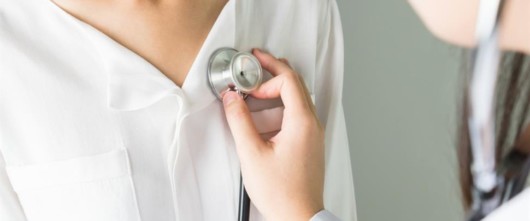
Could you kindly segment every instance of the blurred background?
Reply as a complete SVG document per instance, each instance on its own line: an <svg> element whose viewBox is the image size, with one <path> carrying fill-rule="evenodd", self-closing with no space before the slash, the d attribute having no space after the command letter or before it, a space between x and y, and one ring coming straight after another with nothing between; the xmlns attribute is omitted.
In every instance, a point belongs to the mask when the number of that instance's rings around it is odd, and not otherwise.
<svg viewBox="0 0 530 221"><path fill-rule="evenodd" d="M460 201L455 146L456 113L459 94L459 80L460 50L438 40L428 32L406 1L385 1L337 0L341 11L345 41L345 62L344 103L350 143L358 214L358 221L460 221L463 216Z"/></svg>

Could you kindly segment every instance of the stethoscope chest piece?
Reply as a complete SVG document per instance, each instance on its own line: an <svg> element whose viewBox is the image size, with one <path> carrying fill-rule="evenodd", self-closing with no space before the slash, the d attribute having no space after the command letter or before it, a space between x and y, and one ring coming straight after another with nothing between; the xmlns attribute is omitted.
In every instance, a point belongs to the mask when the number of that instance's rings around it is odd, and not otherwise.
<svg viewBox="0 0 530 221"><path fill-rule="evenodd" d="M232 48L219 48L211 56L209 60L208 69L207 73L211 89L218 99L222 99L223 94L228 91L235 91L245 98L262 83L262 69L260 63L252 54L244 52L239 52Z"/></svg>

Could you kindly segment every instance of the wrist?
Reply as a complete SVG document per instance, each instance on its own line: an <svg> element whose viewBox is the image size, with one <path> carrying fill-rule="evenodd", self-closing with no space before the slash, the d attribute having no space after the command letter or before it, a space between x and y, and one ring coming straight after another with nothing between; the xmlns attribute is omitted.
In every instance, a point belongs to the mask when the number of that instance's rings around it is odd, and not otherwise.
<svg viewBox="0 0 530 221"><path fill-rule="evenodd" d="M324 209L323 200L321 199L319 200L309 200L305 201L298 206L296 210L293 210L297 213L295 215L292 220L297 220L306 221L310 220L313 216L319 212Z"/></svg>
<svg viewBox="0 0 530 221"><path fill-rule="evenodd" d="M322 204L321 204L306 208L299 214L300 220L307 221L311 220L312 216L313 217L319 212L323 210L324 210L324 208Z"/></svg>

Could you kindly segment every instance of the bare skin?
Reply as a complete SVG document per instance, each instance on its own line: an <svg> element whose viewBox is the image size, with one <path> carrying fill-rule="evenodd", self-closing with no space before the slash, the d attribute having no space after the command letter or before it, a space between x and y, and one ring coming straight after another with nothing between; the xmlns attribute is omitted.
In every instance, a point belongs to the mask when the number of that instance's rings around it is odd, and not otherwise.
<svg viewBox="0 0 530 221"><path fill-rule="evenodd" d="M58 6L72 15L96 28L139 55L152 64L177 85L181 87L201 47L227 0L196 0L192 1L184 0L100 0L89 1L79 0L53 0Z"/></svg>
<svg viewBox="0 0 530 221"><path fill-rule="evenodd" d="M280 132L269 140L262 140L253 123L247 106L238 94L229 92L225 94L224 99L226 117L235 140L240 161L244 181L252 201L268 220L309 220L314 214L323 209L324 157L324 132L316 116L314 107L303 83L285 59L277 59L269 54L254 49L254 53L265 69L275 76L256 90L253 96L263 99L281 97L285 105L284 116ZM182 86L187 74L207 35L227 0L196 0L192 1L180 0L152 1L130 0L96 0L92 1L74 0L54 0L56 4L74 16L93 26L150 62L177 85Z"/></svg>

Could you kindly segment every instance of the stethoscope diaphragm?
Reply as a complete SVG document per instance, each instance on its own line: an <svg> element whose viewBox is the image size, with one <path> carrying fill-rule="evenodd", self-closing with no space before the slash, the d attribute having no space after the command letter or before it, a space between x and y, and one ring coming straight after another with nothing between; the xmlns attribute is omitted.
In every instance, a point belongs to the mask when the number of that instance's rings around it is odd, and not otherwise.
<svg viewBox="0 0 530 221"><path fill-rule="evenodd" d="M239 52L232 48L218 48L210 57L207 72L210 86L212 91L218 99L222 99L223 94L228 91L235 91L245 98L262 83L262 75L263 75L261 66L259 62L252 54L244 52Z"/></svg>

